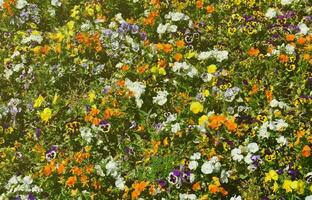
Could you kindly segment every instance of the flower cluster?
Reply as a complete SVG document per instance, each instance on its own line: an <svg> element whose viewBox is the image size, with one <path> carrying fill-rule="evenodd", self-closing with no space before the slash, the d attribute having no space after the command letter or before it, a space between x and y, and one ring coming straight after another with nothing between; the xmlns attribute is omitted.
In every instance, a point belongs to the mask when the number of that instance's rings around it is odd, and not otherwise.
<svg viewBox="0 0 312 200"><path fill-rule="evenodd" d="M205 200L212 199L246 200L257 199L265 200L312 199L311 125L312 73L312 29L311 2L307 0L215 0L49 0L45 1L23 0L0 0L0 170L0 200L19 199L33 200L38 199L130 199L134 200L155 199Z"/></svg>

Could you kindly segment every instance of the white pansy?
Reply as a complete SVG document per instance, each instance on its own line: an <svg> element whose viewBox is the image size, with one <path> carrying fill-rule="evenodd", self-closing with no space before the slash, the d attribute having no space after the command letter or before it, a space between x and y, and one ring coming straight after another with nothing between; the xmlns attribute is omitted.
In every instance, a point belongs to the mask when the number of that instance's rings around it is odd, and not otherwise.
<svg viewBox="0 0 312 200"><path fill-rule="evenodd" d="M110 160L106 165L105 167L107 171L108 176L109 175L116 176L117 174L118 165L117 164L114 160Z"/></svg>
<svg viewBox="0 0 312 200"><path fill-rule="evenodd" d="M189 17L186 15L180 12L169 12L168 17L170 19L173 21L189 20Z"/></svg>
<svg viewBox="0 0 312 200"><path fill-rule="evenodd" d="M153 97L153 101L154 105L155 103L159 105L164 105L167 101L167 96L170 94L166 91L159 91L158 90L157 95L156 97Z"/></svg>
<svg viewBox="0 0 312 200"><path fill-rule="evenodd" d="M266 123L263 123L258 131L258 136L263 139L266 138L267 138L271 135L270 134L267 129L269 125L268 122L264 122Z"/></svg>
<svg viewBox="0 0 312 200"><path fill-rule="evenodd" d="M157 28L157 33L160 34L160 35L165 33L169 25L169 23L165 23L167 24L159 24Z"/></svg>
<svg viewBox="0 0 312 200"><path fill-rule="evenodd" d="M288 125L283 119L280 119L276 120L270 123L268 127L272 130L275 131L284 131L288 126Z"/></svg>
<svg viewBox="0 0 312 200"><path fill-rule="evenodd" d="M213 171L213 166L211 162L207 161L201 166L201 172L204 174L211 174Z"/></svg>
<svg viewBox="0 0 312 200"><path fill-rule="evenodd" d="M105 175L100 165L95 165L94 168L96 172L97 175L104 177Z"/></svg>
<svg viewBox="0 0 312 200"><path fill-rule="evenodd" d="M266 11L265 16L266 17L270 19L274 18L275 16L276 18L276 10L274 8L270 8Z"/></svg>
<svg viewBox="0 0 312 200"><path fill-rule="evenodd" d="M23 179L23 183L27 185L28 185L32 184L33 180L31 177L32 176L25 176Z"/></svg>
<svg viewBox="0 0 312 200"><path fill-rule="evenodd" d="M278 106L279 102L275 99L273 99L272 101L271 99L270 105L273 109L274 108Z"/></svg>
<svg viewBox="0 0 312 200"><path fill-rule="evenodd" d="M201 156L201 153L199 152L197 152L193 154L190 158L192 160L199 160Z"/></svg>
<svg viewBox="0 0 312 200"><path fill-rule="evenodd" d="M236 196L231 197L230 200L242 200L241 196L240 195L238 196L234 195Z"/></svg>
<svg viewBox="0 0 312 200"><path fill-rule="evenodd" d="M312 195L308 195L310 196L306 196L304 200L312 200Z"/></svg>
<svg viewBox="0 0 312 200"><path fill-rule="evenodd" d="M299 23L298 26L300 30L300 34L301 34L305 35L309 32L310 28L309 29L307 25L303 23Z"/></svg>
<svg viewBox="0 0 312 200"><path fill-rule="evenodd" d="M258 144L256 143L251 143L247 145L248 151L251 153L256 153L259 149Z"/></svg>
<svg viewBox="0 0 312 200"><path fill-rule="evenodd" d="M172 133L176 133L181 130L180 125L179 123L175 123L177 124L173 124L171 127L171 131Z"/></svg>
<svg viewBox="0 0 312 200"><path fill-rule="evenodd" d="M196 200L197 198L195 194L184 194L180 193L179 195L179 199L182 200Z"/></svg>
<svg viewBox="0 0 312 200"><path fill-rule="evenodd" d="M293 45L287 44L285 47L285 49L286 53L290 55L294 54L295 48Z"/></svg>
<svg viewBox="0 0 312 200"><path fill-rule="evenodd" d="M251 164L253 162L251 158L252 154L248 153L244 158L244 162L247 164Z"/></svg>
<svg viewBox="0 0 312 200"><path fill-rule="evenodd" d="M51 0L51 5L58 7L59 7L63 4L58 0Z"/></svg>
<svg viewBox="0 0 312 200"><path fill-rule="evenodd" d="M80 130L81 137L88 143L90 143L92 139L93 135L90 128L86 127L81 127Z"/></svg>
<svg viewBox="0 0 312 200"><path fill-rule="evenodd" d="M198 166L198 162L194 160L190 161L188 166L190 170L196 170Z"/></svg>
<svg viewBox="0 0 312 200"><path fill-rule="evenodd" d="M16 2L16 6L14 6L18 9L22 9L23 8L27 5L28 5L28 2L25 0L19 0Z"/></svg>
<svg viewBox="0 0 312 200"><path fill-rule="evenodd" d="M278 136L280 137L276 139L277 143L281 145L281 146L285 146L287 143L287 139L283 136Z"/></svg>
<svg viewBox="0 0 312 200"><path fill-rule="evenodd" d="M293 0L281 0L281 4L283 5L287 5L291 4Z"/></svg>
<svg viewBox="0 0 312 200"><path fill-rule="evenodd" d="M231 150L231 155L233 160L238 161L240 162L244 157L245 156L241 155L241 150L239 148L235 148Z"/></svg>
<svg viewBox="0 0 312 200"><path fill-rule="evenodd" d="M143 92L144 94L146 86L143 83L139 82L132 82L131 80L127 79L125 80L125 84L128 90L130 90L133 94L134 95L136 104L139 109L142 106L143 102L142 98L141 100L140 98Z"/></svg>
<svg viewBox="0 0 312 200"><path fill-rule="evenodd" d="M168 26L167 30L168 32L175 33L176 32L178 27L175 25L172 25Z"/></svg>
<svg viewBox="0 0 312 200"><path fill-rule="evenodd" d="M123 190L125 189L125 182L123 178L122 177L118 177L115 182L115 185L118 189Z"/></svg>

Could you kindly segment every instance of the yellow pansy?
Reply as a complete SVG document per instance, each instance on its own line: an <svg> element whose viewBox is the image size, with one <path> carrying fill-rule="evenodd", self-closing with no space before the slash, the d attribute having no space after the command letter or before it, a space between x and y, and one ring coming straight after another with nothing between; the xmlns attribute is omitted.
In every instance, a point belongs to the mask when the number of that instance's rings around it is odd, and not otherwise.
<svg viewBox="0 0 312 200"><path fill-rule="evenodd" d="M296 190L298 194L303 194L305 189L305 182L301 180L298 181L297 189Z"/></svg>
<svg viewBox="0 0 312 200"><path fill-rule="evenodd" d="M163 68L159 68L158 73L161 75L166 75L166 70Z"/></svg>
<svg viewBox="0 0 312 200"><path fill-rule="evenodd" d="M214 64L212 64L208 66L207 69L208 73L212 74L216 72L217 68L218 67Z"/></svg>
<svg viewBox="0 0 312 200"><path fill-rule="evenodd" d="M273 192L277 192L279 188L279 187L276 181L275 181L272 188Z"/></svg>
<svg viewBox="0 0 312 200"><path fill-rule="evenodd" d="M52 116L52 110L50 108L46 108L40 113L40 117L43 122L48 122L49 118L50 120Z"/></svg>
<svg viewBox="0 0 312 200"><path fill-rule="evenodd" d="M44 99L40 94L39 97L35 100L34 105L35 108L40 107L43 102L44 102Z"/></svg>
<svg viewBox="0 0 312 200"><path fill-rule="evenodd" d="M292 192L292 181L290 180L285 180L283 184L283 189L285 189L287 193L290 192Z"/></svg>
<svg viewBox="0 0 312 200"><path fill-rule="evenodd" d="M90 91L88 94L88 97L91 104L96 98L96 95L94 91Z"/></svg>
<svg viewBox="0 0 312 200"><path fill-rule="evenodd" d="M192 102L190 106L190 110L195 114L199 113L203 111L203 105L199 102Z"/></svg>
<svg viewBox="0 0 312 200"><path fill-rule="evenodd" d="M191 51L185 54L185 58L190 59L197 55L197 53L193 51Z"/></svg>
<svg viewBox="0 0 312 200"><path fill-rule="evenodd" d="M205 90L204 89L203 94L205 97L209 96L210 93L209 90Z"/></svg>
<svg viewBox="0 0 312 200"><path fill-rule="evenodd" d="M206 122L208 121L208 116L206 115L202 115L198 120L198 124L201 125L202 125Z"/></svg>
<svg viewBox="0 0 312 200"><path fill-rule="evenodd" d="M276 171L274 170L270 170L269 172L265 174L265 182L270 182L272 180L276 180L274 181L278 180L278 175Z"/></svg>

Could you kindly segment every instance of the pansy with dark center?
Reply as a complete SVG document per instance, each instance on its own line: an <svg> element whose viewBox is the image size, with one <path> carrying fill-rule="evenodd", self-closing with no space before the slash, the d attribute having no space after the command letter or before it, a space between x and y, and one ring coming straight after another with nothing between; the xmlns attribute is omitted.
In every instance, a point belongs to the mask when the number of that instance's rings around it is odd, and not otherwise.
<svg viewBox="0 0 312 200"><path fill-rule="evenodd" d="M109 132L111 127L110 123L106 122L108 121L102 120L99 125L99 126L104 133L105 133Z"/></svg>

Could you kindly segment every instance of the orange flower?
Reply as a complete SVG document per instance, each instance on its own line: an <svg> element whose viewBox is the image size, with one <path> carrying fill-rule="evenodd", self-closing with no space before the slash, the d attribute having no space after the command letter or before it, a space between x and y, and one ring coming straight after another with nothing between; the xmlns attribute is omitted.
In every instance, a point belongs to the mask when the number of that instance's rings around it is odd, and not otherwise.
<svg viewBox="0 0 312 200"><path fill-rule="evenodd" d="M75 175L76 175L80 176L82 173L82 169L78 168L80 167L74 166L71 170L71 172Z"/></svg>
<svg viewBox="0 0 312 200"><path fill-rule="evenodd" d="M87 174L89 174L93 171L94 167L93 165L89 165L85 167L85 170Z"/></svg>
<svg viewBox="0 0 312 200"><path fill-rule="evenodd" d="M288 62L288 56L284 54L280 54L279 57L280 62L284 63Z"/></svg>
<svg viewBox="0 0 312 200"><path fill-rule="evenodd" d="M288 34L287 36L286 34L286 40L290 42L290 41L294 41L295 37L296 36L292 34Z"/></svg>
<svg viewBox="0 0 312 200"><path fill-rule="evenodd" d="M127 65L123 65L121 69L123 70L121 71L125 71L129 70L129 66Z"/></svg>
<svg viewBox="0 0 312 200"><path fill-rule="evenodd" d="M225 121L226 119L227 118L221 115L213 115L209 117L209 122L208 127L212 128L213 129L218 129Z"/></svg>
<svg viewBox="0 0 312 200"><path fill-rule="evenodd" d="M147 182L143 181L141 182L135 182L132 186L134 189L135 190L131 193L132 199L137 199L141 193L142 192L143 192L148 184Z"/></svg>
<svg viewBox="0 0 312 200"><path fill-rule="evenodd" d="M176 53L178 54L175 54L174 58L176 62L180 62L178 61L182 60L183 57L181 53Z"/></svg>
<svg viewBox="0 0 312 200"><path fill-rule="evenodd" d="M209 13L209 14L214 12L214 7L211 5L207 6L206 9L207 13Z"/></svg>
<svg viewBox="0 0 312 200"><path fill-rule="evenodd" d="M97 190L101 188L101 185L99 181L98 183L95 179L92 183L92 186Z"/></svg>
<svg viewBox="0 0 312 200"><path fill-rule="evenodd" d="M225 125L228 130L228 131L232 132L236 131L237 127L237 124L233 121L235 120L226 120L225 123Z"/></svg>
<svg viewBox="0 0 312 200"><path fill-rule="evenodd" d="M98 115L100 111L98 111L100 110L94 107L92 107L90 111L90 113L93 117L94 116Z"/></svg>
<svg viewBox="0 0 312 200"><path fill-rule="evenodd" d="M248 55L253 56L257 56L260 52L258 48L253 48L252 46L252 48L248 50Z"/></svg>
<svg viewBox="0 0 312 200"><path fill-rule="evenodd" d="M251 91L250 91L249 95L253 95L257 93L259 90L257 83L256 85L255 83L252 87Z"/></svg>
<svg viewBox="0 0 312 200"><path fill-rule="evenodd" d="M305 145L302 150L302 155L305 157L309 157L311 154L311 148L307 145Z"/></svg>
<svg viewBox="0 0 312 200"><path fill-rule="evenodd" d="M196 8L201 9L203 6L203 2L201 0L197 0L199 1L196 1Z"/></svg>
<svg viewBox="0 0 312 200"><path fill-rule="evenodd" d="M47 176L51 175L52 171L52 169L50 165L49 164L45 166L43 170L43 174L46 176Z"/></svg>
<svg viewBox="0 0 312 200"><path fill-rule="evenodd" d="M228 191L227 191L222 187L219 189L222 191L220 191L223 196L227 196L228 195Z"/></svg>
<svg viewBox="0 0 312 200"><path fill-rule="evenodd" d="M80 181L84 187L87 186L88 186L89 180L87 176L86 175L83 175L80 177Z"/></svg>
<svg viewBox="0 0 312 200"><path fill-rule="evenodd" d="M219 190L219 189L217 185L211 184L208 186L209 191L214 194L215 194L220 191Z"/></svg>
<svg viewBox="0 0 312 200"><path fill-rule="evenodd" d="M185 42L183 40L180 40L176 41L176 46L179 48L183 48L185 46Z"/></svg>
<svg viewBox="0 0 312 200"><path fill-rule="evenodd" d="M266 90L265 93L265 95L267 99L269 102L273 99L272 95L272 91L268 90Z"/></svg>
<svg viewBox="0 0 312 200"><path fill-rule="evenodd" d="M297 39L297 42L302 45L305 43L306 39L302 37L301 37Z"/></svg>
<svg viewBox="0 0 312 200"><path fill-rule="evenodd" d="M69 177L66 182L66 185L69 187L75 186L74 185L77 181L77 177L75 176L71 176L73 177Z"/></svg>
<svg viewBox="0 0 312 200"><path fill-rule="evenodd" d="M57 173L59 174L63 174L65 171L65 166L66 165L62 164L58 166L60 167L57 168Z"/></svg>
<svg viewBox="0 0 312 200"><path fill-rule="evenodd" d="M92 124L95 125L99 125L99 124L101 120L98 118L96 117L92 119Z"/></svg>
<svg viewBox="0 0 312 200"><path fill-rule="evenodd" d="M166 53L171 53L169 52L173 51L173 48L171 44L164 44L163 47L164 47L163 51Z"/></svg>
<svg viewBox="0 0 312 200"><path fill-rule="evenodd" d="M199 190L201 189L201 188L199 180L197 183L196 181L196 183L192 185L192 190L196 190L194 191Z"/></svg>
<svg viewBox="0 0 312 200"><path fill-rule="evenodd" d="M123 87L125 85L125 81L123 80L119 80L117 83L117 84L119 87Z"/></svg>
<svg viewBox="0 0 312 200"><path fill-rule="evenodd" d="M104 117L103 117L106 121L108 119L112 116L112 112L111 109L107 108L108 109L105 109L104 113Z"/></svg>

